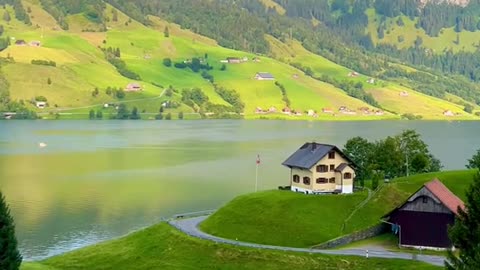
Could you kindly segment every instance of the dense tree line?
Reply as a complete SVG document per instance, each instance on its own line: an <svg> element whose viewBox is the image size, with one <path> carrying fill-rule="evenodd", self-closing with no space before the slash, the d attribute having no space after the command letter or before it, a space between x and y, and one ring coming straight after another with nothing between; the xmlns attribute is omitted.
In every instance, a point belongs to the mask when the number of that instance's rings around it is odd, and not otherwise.
<svg viewBox="0 0 480 270"><path fill-rule="evenodd" d="M13 6L14 11L16 19L25 23L26 24L30 25L31 23L30 17L22 4L21 0L0 0L0 5L6 6L4 5L9 5Z"/></svg>
<svg viewBox="0 0 480 270"><path fill-rule="evenodd" d="M356 137L348 140L344 147L344 152L357 164L357 179L361 181L372 178L376 173L380 173L389 178L404 176L408 174L413 174L439 171L442 166L439 160L434 157L430 152L426 143L422 140L420 135L415 130L405 130L402 133L392 137L390 136L384 139L372 142L360 137Z"/></svg>
<svg viewBox="0 0 480 270"><path fill-rule="evenodd" d="M99 23L104 22L103 14L106 6L104 1L100 0L40 0L41 3L44 9L54 17L60 26L61 28L65 30L69 28L66 18L68 15L72 15L82 13L84 14L86 18L94 22Z"/></svg>
<svg viewBox="0 0 480 270"><path fill-rule="evenodd" d="M135 80L141 80L140 76L136 73L128 69L128 68L125 62L120 58L121 56L121 52L119 48L115 48L109 47L105 49L103 49L105 56L106 60L112 64L117 70L121 75L127 78Z"/></svg>
<svg viewBox="0 0 480 270"><path fill-rule="evenodd" d="M214 85L215 91L220 97L230 104L231 104L237 114L243 112L245 105L242 101L239 94L234 90L232 89L228 89Z"/></svg>

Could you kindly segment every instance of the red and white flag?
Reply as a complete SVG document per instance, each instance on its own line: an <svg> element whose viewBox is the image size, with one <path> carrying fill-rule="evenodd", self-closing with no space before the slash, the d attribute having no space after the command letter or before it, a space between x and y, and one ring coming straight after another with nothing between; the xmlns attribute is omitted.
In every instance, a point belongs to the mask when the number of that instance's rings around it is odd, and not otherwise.
<svg viewBox="0 0 480 270"><path fill-rule="evenodd" d="M259 165L261 162L260 157L261 156L257 154L256 164Z"/></svg>

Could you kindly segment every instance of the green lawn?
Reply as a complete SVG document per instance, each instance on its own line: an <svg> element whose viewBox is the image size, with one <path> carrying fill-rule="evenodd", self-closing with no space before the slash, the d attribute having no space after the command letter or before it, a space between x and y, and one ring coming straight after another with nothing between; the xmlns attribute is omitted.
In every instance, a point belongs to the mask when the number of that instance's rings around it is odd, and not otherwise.
<svg viewBox="0 0 480 270"><path fill-rule="evenodd" d="M95 270L111 270L192 269L345 269L365 270L378 269L442 269L440 268L422 263L405 260L391 260L355 257L317 255L253 249L224 245L189 237L166 224L162 223L131 234L119 239L95 245L38 262L24 263L20 270L78 270L82 269Z"/></svg>
<svg viewBox="0 0 480 270"><path fill-rule="evenodd" d="M464 199L465 191L472 180L474 171L450 171L444 172L425 174L395 179L391 184L384 184L381 188L364 207L359 209L346 224L342 231L342 225L355 206L366 198L366 193L362 192L351 195L328 195L318 196L306 195L285 191L269 191L240 196L221 208L204 222L200 225L203 231L222 237L265 244L299 247L308 247L325 242L334 238L373 226L380 222L381 217L398 206L425 183L435 178L439 179L459 197Z"/></svg>
<svg viewBox="0 0 480 270"><path fill-rule="evenodd" d="M343 222L353 208L367 197L367 192L362 192L351 195L341 195L307 196L303 194L286 191L268 191L238 197L223 207L201 224L202 230L217 236L244 241L282 246L307 247L329 240L341 234L341 229Z"/></svg>

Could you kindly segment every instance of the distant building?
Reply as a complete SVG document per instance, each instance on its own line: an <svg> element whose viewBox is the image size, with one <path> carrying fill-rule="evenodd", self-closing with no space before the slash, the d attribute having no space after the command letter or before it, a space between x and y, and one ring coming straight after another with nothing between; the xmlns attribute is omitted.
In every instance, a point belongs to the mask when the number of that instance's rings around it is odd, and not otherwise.
<svg viewBox="0 0 480 270"><path fill-rule="evenodd" d="M142 86L138 83L131 83L127 85L125 89L126 92L137 92L142 90Z"/></svg>
<svg viewBox="0 0 480 270"><path fill-rule="evenodd" d="M276 108L272 106L272 108L271 106L268 110L269 113L273 113L277 112L277 109Z"/></svg>
<svg viewBox="0 0 480 270"><path fill-rule="evenodd" d="M267 72L259 72L255 75L255 79L258 80L275 80L275 77L271 74Z"/></svg>
<svg viewBox="0 0 480 270"><path fill-rule="evenodd" d="M21 39L15 41L15 45L19 46L23 46L27 45L26 41Z"/></svg>
<svg viewBox="0 0 480 270"><path fill-rule="evenodd" d="M282 113L290 115L288 114L291 114L292 110L290 108L286 107L283 109L282 108Z"/></svg>
<svg viewBox="0 0 480 270"><path fill-rule="evenodd" d="M375 82L376 82L374 78L369 78L367 81L367 83L371 84L375 84Z"/></svg>
<svg viewBox="0 0 480 270"><path fill-rule="evenodd" d="M360 74L354 71L353 71L349 73L348 72L348 77L358 77L359 75Z"/></svg>
<svg viewBox="0 0 480 270"><path fill-rule="evenodd" d="M291 191L300 192L308 194L331 193L353 193L353 184L355 176L355 166L351 160L338 148L332 145L321 144L313 142L314 143L306 143L302 146L285 161L281 164L290 168L290 179Z"/></svg>
<svg viewBox="0 0 480 270"><path fill-rule="evenodd" d="M323 108L322 111L323 113L327 113L331 114L335 112L334 111L332 108Z"/></svg>
<svg viewBox="0 0 480 270"><path fill-rule="evenodd" d="M410 94L406 91L402 91L398 94L402 97L408 97L409 95Z"/></svg>
<svg viewBox="0 0 480 270"><path fill-rule="evenodd" d="M242 60L240 58L234 57L227 57L227 62L231 64L237 64L242 63Z"/></svg>
<svg viewBox="0 0 480 270"><path fill-rule="evenodd" d="M259 107L258 106L255 110L256 115L257 114L261 114L264 113L263 109Z"/></svg>
<svg viewBox="0 0 480 270"><path fill-rule="evenodd" d="M37 108L43 109L47 106L47 102L41 101L36 101L35 104Z"/></svg>
<svg viewBox="0 0 480 270"><path fill-rule="evenodd" d="M455 116L455 115L451 110L447 110L443 112L443 115L446 116Z"/></svg>
<svg viewBox="0 0 480 270"><path fill-rule="evenodd" d="M412 195L401 205L383 217L383 221L392 225L392 231L399 235L399 246L421 248L443 249L451 247L451 242L448 236L448 226L453 225L458 213L458 207L464 209L464 203L437 179L434 179L424 185Z"/></svg>
<svg viewBox="0 0 480 270"><path fill-rule="evenodd" d="M29 46L36 47L40 47L41 46L41 42L39 41L31 41L29 44Z"/></svg>
<svg viewBox="0 0 480 270"><path fill-rule="evenodd" d="M314 116L316 114L314 110L308 110L307 113L308 116Z"/></svg>

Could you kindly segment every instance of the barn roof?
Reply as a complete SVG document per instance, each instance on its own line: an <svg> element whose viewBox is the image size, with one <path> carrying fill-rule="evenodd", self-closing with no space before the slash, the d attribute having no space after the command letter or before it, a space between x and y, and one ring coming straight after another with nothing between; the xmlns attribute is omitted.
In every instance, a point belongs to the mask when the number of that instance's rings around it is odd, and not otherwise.
<svg viewBox="0 0 480 270"><path fill-rule="evenodd" d="M442 204L443 204L451 211L455 214L458 214L458 207L465 208L463 201L460 199L455 195L441 182L437 179L435 179L423 185L430 191L430 192L436 196L438 200L440 200Z"/></svg>
<svg viewBox="0 0 480 270"><path fill-rule="evenodd" d="M274 78L274 77L271 73L265 72L258 72L257 75L263 78Z"/></svg>
<svg viewBox="0 0 480 270"><path fill-rule="evenodd" d="M458 207L465 209L464 202L451 192L442 182L437 179L433 179L432 181L426 183L418 190L414 193L403 203L382 217L382 218L386 218L396 211L400 209L417 194L421 189L425 188L433 194L436 198L441 203L453 213L456 215L458 214Z"/></svg>
<svg viewBox="0 0 480 270"><path fill-rule="evenodd" d="M349 162L353 164L353 162L334 145L321 144L313 142L311 143L306 143L302 146L286 160L281 164L288 167L293 167L305 169L310 169L331 151L334 150L345 158Z"/></svg>

